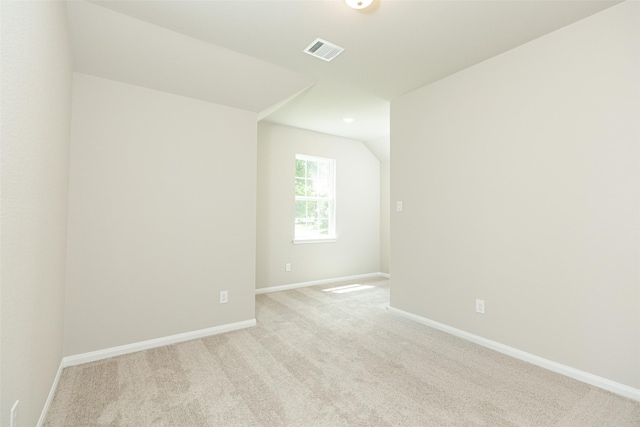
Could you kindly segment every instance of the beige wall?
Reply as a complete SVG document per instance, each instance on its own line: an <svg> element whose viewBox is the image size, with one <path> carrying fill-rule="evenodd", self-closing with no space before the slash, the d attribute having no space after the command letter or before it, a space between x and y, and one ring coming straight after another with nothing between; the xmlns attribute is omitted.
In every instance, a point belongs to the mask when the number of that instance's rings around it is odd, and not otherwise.
<svg viewBox="0 0 640 427"><path fill-rule="evenodd" d="M65 355L72 355L247 320L254 318L256 176L256 114L201 101L76 73L74 77L69 199L68 266L65 323ZM229 290L229 304L219 305L219 293L223 290Z"/></svg>
<svg viewBox="0 0 640 427"><path fill-rule="evenodd" d="M260 288L362 274L380 272L379 213L380 188L379 162L367 148L359 141L283 126L262 122L258 126L258 200L256 288ZM336 211L337 243L293 244L295 154L303 154L336 159ZM291 263L291 272L285 272L285 263Z"/></svg>
<svg viewBox="0 0 640 427"><path fill-rule="evenodd" d="M12 404L18 399L19 426L35 426L51 388L62 358L64 291L67 215L69 146L71 112L71 82L72 76L66 16L66 2L5 2L1 3L1 90L2 94L1 163L1 290L0 322L1 326L1 406L0 425L8 426Z"/></svg>
<svg viewBox="0 0 640 427"><path fill-rule="evenodd" d="M388 158L380 163L380 245L381 267L381 272L389 274L390 252L390 161Z"/></svg>
<svg viewBox="0 0 640 427"><path fill-rule="evenodd" d="M392 306L632 387L640 388L640 236L639 232L640 204L640 3L626 2L395 100L391 103L392 202L403 200L404 212L392 212ZM475 314L475 298L486 300L486 315Z"/></svg>
<svg viewBox="0 0 640 427"><path fill-rule="evenodd" d="M380 271L389 274L390 242L390 136L386 135L372 140L366 141L365 144L378 159L380 163L380 258Z"/></svg>

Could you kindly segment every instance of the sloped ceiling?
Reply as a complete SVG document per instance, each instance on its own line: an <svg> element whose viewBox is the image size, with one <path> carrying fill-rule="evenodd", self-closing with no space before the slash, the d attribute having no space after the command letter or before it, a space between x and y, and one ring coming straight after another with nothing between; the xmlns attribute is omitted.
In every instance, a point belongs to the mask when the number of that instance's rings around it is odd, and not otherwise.
<svg viewBox="0 0 640 427"><path fill-rule="evenodd" d="M68 8L75 71L237 108L259 113L313 85L317 81L313 77L176 32L93 4L80 1L71 1Z"/></svg>
<svg viewBox="0 0 640 427"><path fill-rule="evenodd" d="M370 8L360 11L348 8L342 0L209 0L68 2L76 71L82 72L257 112L266 121L367 141L389 135L389 103L394 98L466 68L614 5L618 1L574 0L502 0L498 1L376 0ZM301 52L317 36L345 48L345 52L329 63ZM353 123L344 123L344 117L355 118Z"/></svg>

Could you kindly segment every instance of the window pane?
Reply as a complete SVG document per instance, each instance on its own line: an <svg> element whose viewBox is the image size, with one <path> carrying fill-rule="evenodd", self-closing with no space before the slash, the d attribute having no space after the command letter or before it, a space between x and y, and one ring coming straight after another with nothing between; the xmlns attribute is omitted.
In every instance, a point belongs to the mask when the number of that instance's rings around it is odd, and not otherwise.
<svg viewBox="0 0 640 427"><path fill-rule="evenodd" d="M296 222L300 219L305 219L306 217L306 203L308 202L302 201L296 201L295 204L295 214Z"/></svg>
<svg viewBox="0 0 640 427"><path fill-rule="evenodd" d="M321 197L325 198L330 196L330 192L329 183L326 181L325 181L318 180L314 181L314 196L317 197Z"/></svg>
<svg viewBox="0 0 640 427"><path fill-rule="evenodd" d="M295 195L298 196L305 196L306 194L306 189L305 191L306 185L306 180L304 179L296 178L295 183Z"/></svg>
<svg viewBox="0 0 640 427"><path fill-rule="evenodd" d="M305 177L306 175L306 160L296 159L296 177Z"/></svg>
<svg viewBox="0 0 640 427"><path fill-rule="evenodd" d="M319 218L318 217L318 202L313 201L309 201L308 203L307 201L307 217L311 219Z"/></svg>
<svg viewBox="0 0 640 427"><path fill-rule="evenodd" d="M327 162L323 162L319 164L318 173L319 171L319 179L326 181L328 181L332 178L330 173L331 167L330 163Z"/></svg>
<svg viewBox="0 0 640 427"><path fill-rule="evenodd" d="M296 239L303 239L311 237L308 234L306 229L304 225L296 224L295 227L295 233Z"/></svg>
<svg viewBox="0 0 640 427"><path fill-rule="evenodd" d="M305 196L311 197L315 197L314 182L313 180L307 179L305 182Z"/></svg>
<svg viewBox="0 0 640 427"><path fill-rule="evenodd" d="M317 178L318 174L318 163L315 161L307 161L307 177L310 178Z"/></svg>
<svg viewBox="0 0 640 427"><path fill-rule="evenodd" d="M335 160L314 157L302 155L296 155L295 192L295 216L294 227L296 240L335 238L334 202L335 198L334 176L335 170Z"/></svg>
<svg viewBox="0 0 640 427"><path fill-rule="evenodd" d="M320 220L322 221L318 221L318 225L319 233L320 235L327 236L329 233L329 224L328 220Z"/></svg>
<svg viewBox="0 0 640 427"><path fill-rule="evenodd" d="M329 218L329 203L327 202L319 202L317 203L318 209L318 217L322 219L328 220Z"/></svg>

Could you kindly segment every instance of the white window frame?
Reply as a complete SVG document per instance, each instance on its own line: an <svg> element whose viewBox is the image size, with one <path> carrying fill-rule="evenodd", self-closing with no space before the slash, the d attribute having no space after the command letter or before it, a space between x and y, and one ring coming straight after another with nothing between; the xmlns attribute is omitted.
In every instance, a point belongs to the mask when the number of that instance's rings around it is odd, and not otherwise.
<svg viewBox="0 0 640 427"><path fill-rule="evenodd" d="M336 159L328 158L299 154L295 154L294 185L294 235L293 244L320 243L326 243L337 241L336 232ZM330 197L306 196L296 195L296 188L297 181L300 177L297 176L297 160L311 161L325 164L329 162L331 169L329 176L329 181L327 184L330 190ZM329 202L328 215L328 231L325 236L317 235L310 236L308 235L299 235L297 226L299 218L296 209L297 203L302 201L311 202ZM314 177L304 176L305 181Z"/></svg>

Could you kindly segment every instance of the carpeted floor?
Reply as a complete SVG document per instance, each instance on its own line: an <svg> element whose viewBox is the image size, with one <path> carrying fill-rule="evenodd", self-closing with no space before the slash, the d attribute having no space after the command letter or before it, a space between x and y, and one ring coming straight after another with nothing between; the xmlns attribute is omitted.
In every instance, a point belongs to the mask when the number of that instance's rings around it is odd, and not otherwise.
<svg viewBox="0 0 640 427"><path fill-rule="evenodd" d="M514 426L640 426L640 404L484 348L389 313L385 310L389 297L388 280L378 279L339 293L326 291L338 285L317 286L256 296L256 327L113 358L65 369L45 425L70 427L115 426Z"/></svg>

